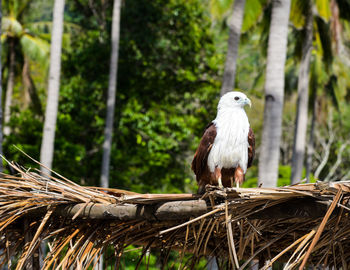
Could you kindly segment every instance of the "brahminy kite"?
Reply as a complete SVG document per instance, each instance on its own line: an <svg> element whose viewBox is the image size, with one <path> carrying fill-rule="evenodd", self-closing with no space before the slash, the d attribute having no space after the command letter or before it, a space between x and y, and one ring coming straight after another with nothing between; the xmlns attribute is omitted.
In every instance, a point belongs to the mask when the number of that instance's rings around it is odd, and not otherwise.
<svg viewBox="0 0 350 270"><path fill-rule="evenodd" d="M247 168L251 166L255 153L255 139L254 134L250 126L244 107L246 105L251 106L251 102L246 95L240 92L229 92L222 96L218 104L217 116L206 128L192 162L192 169L195 173L199 188L198 193L204 193L206 184L222 187L232 187L234 182L238 185L243 183Z"/></svg>

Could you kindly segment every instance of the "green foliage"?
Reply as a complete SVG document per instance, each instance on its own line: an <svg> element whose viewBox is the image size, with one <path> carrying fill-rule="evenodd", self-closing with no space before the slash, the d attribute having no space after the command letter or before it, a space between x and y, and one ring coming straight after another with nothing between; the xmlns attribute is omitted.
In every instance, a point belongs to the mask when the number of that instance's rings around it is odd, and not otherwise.
<svg viewBox="0 0 350 270"><path fill-rule="evenodd" d="M263 11L263 7L265 6L268 1L264 0L246 0L243 19L242 28L241 30L243 33L248 31L254 26L255 26ZM209 0L209 7L210 13L214 21L220 21L224 19L228 19L228 17L232 15L232 11L234 0Z"/></svg>
<svg viewBox="0 0 350 270"><path fill-rule="evenodd" d="M41 141L42 124L41 120L34 114L32 110L24 110L20 111L18 107L13 107L13 116L11 117L10 124L12 131L10 135L5 138L3 150L6 156L9 160L13 160L26 167L31 167L36 166L20 153L14 146L16 146L22 150L35 159L39 160L40 147Z"/></svg>
<svg viewBox="0 0 350 270"><path fill-rule="evenodd" d="M255 26L263 11L263 7L266 3L268 1L260 0L246 0L243 22L242 27L242 32L246 32L254 26Z"/></svg>
<svg viewBox="0 0 350 270"><path fill-rule="evenodd" d="M10 16L5 16L2 21L2 39L1 37L2 42L7 42L12 39L15 39L15 44L20 43L21 45L21 53L25 56L29 58L34 61L40 61L43 65L47 64L49 49L49 43L45 40L37 36L33 35L29 30L27 26L22 24L16 17ZM12 13L11 10L7 12Z"/></svg>
<svg viewBox="0 0 350 270"><path fill-rule="evenodd" d="M325 21L329 21L331 17L330 2L331 1L325 0L315 0L315 5L319 16L325 20Z"/></svg>
<svg viewBox="0 0 350 270"><path fill-rule="evenodd" d="M307 14L308 8L309 0L292 0L291 6L290 17L291 20L293 24L296 28L300 29L304 26L305 22L305 17L309 15ZM310 0L310 2L313 6L318 18L322 19L325 23L329 22L331 16L330 1L326 0Z"/></svg>
<svg viewBox="0 0 350 270"><path fill-rule="evenodd" d="M279 168L278 175L278 179L277 186L286 186L290 185L291 171L291 167L288 165L280 165ZM246 188L257 187L258 182L258 178L253 176L253 175L257 175L257 169L254 165L254 167L250 168L247 174L246 180L243 184L242 187ZM315 180L312 175L311 177L311 181L309 182L315 182ZM304 177L305 176L305 172L304 171L303 176Z"/></svg>
<svg viewBox="0 0 350 270"><path fill-rule="evenodd" d="M167 249L156 249L152 248L150 255L145 255L140 263L139 268L143 270L148 269L154 270L162 268L163 264L163 260L169 255L168 260L166 265L165 265L164 269L173 268L178 270L181 262L179 258L180 256L179 252L175 251L171 251L167 256ZM135 265L139 262L140 255L142 254L142 248L137 248L133 246L128 246L124 251L123 258L121 261L121 268L126 269L131 269L129 270L135 269ZM198 262L193 269L205 269L207 262L206 258L199 258ZM182 260L182 268L192 255L186 253Z"/></svg>
<svg viewBox="0 0 350 270"><path fill-rule="evenodd" d="M277 186L283 186L290 185L291 171L291 167L288 165L280 165L279 168L279 173L278 171L279 176L278 177L278 181Z"/></svg>
<svg viewBox="0 0 350 270"><path fill-rule="evenodd" d="M21 45L23 49L22 49L25 55L29 56L32 60L36 61L40 61L45 65L48 58L49 52L49 46L47 42L45 40L36 38L30 35L23 35L21 39L20 38Z"/></svg>
<svg viewBox="0 0 350 270"><path fill-rule="evenodd" d="M190 163L205 126L215 115L225 52L227 32L212 26L208 11L217 19L224 17L231 12L232 1L210 1L210 6L206 7L201 0L170 0L143 1L131 0L123 5L121 21L121 34L118 70L118 89L111 166L111 185L140 192L189 192L197 190L190 167ZM105 6L98 2L92 4L100 17L96 17L88 0L67 1L65 20L66 38L63 55L59 112L55 146L54 169L82 184L98 185L100 172L109 64L111 10L112 2L106 2ZM251 96L254 104L248 113L259 144L262 123L264 68L271 7L268 1L258 0L246 0L242 39L237 69L237 85ZM345 79L347 72L331 54L332 46L330 36L329 5L321 0L315 2L318 14L314 24L316 30L311 66L311 90L319 96L322 89L326 89L324 97L338 107L340 116L345 107L340 102L350 88ZM48 49L45 45L49 39L51 13L40 11L50 3L40 0L19 3L13 0L6 5L8 18L3 21L3 28L17 30L29 29L30 35L22 35L20 43L25 54L36 60L47 59ZM33 112L15 107L11 121L13 132L5 141L5 152L7 157L29 165L11 145L16 144L38 160L43 120ZM297 20L301 26L305 16L305 1L292 1L292 19L296 27L289 37L290 45L286 67L286 90L288 98L292 96L297 84L297 68L295 64L303 35L298 29ZM31 61L33 79L40 84L40 99L45 102L43 67ZM245 187L257 186L257 160L248 172ZM280 167L279 184L288 184L290 168L286 164ZM292 121L294 111L289 109L287 100L286 113L288 121ZM28 7L34 11L27 15Z"/></svg>
<svg viewBox="0 0 350 270"><path fill-rule="evenodd" d="M210 0L209 7L210 13L213 18L214 19L216 20L222 18L220 17L226 16L228 15L231 9L233 2L232 0Z"/></svg>
<svg viewBox="0 0 350 270"><path fill-rule="evenodd" d="M304 18L307 9L307 5L308 1L292 0L291 3L290 18L293 24L296 28L300 29L304 26L305 22L305 16Z"/></svg>
<svg viewBox="0 0 350 270"><path fill-rule="evenodd" d="M220 59L216 55L210 27L210 20L199 0L186 1L182 0L164 1L166 0L151 1L128 1L127 8L122 8L120 51L118 70L118 86L115 127L111 161L111 186L142 192L188 192L195 191L196 187L189 165L204 128L214 115L218 93L219 85L217 70ZM60 99L55 144L54 169L75 181L89 185L98 185L101 165L103 134L105 117L109 59L109 44L100 39L100 32L91 13L80 17L74 14L81 14L80 4L81 2L68 2L69 14L77 25L81 25L85 30L76 32L77 36L72 36L70 45L63 53ZM41 129L40 121L33 123L35 116L22 112L12 119L11 126L29 125L35 128L36 140L35 145L22 136L24 129L13 133L6 141L7 157L21 161L11 148L12 143L18 145L37 159L40 147ZM107 13L109 23L111 14ZM110 34L107 28L106 36Z"/></svg>

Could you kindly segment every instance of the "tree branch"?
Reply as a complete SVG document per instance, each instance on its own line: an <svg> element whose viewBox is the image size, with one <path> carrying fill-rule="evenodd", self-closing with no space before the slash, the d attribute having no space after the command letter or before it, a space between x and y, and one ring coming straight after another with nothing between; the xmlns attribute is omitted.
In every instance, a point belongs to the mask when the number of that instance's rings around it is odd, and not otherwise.
<svg viewBox="0 0 350 270"><path fill-rule="evenodd" d="M342 162L342 155L347 146L348 146L349 142L350 141L347 141L341 145L338 151L337 155L337 159L335 163L333 165L329 171L329 172L324 181L330 181L331 178L335 173L338 168Z"/></svg>
<svg viewBox="0 0 350 270"><path fill-rule="evenodd" d="M333 141L334 143L335 135L332 124L332 117L329 117L328 126L328 133L329 131L328 137L329 137L328 141L327 141L320 136L319 132L315 132L317 137L324 149L324 153L323 158L316 170L314 174L315 178L319 178L319 176L321 172L327 163L329 158L331 148Z"/></svg>

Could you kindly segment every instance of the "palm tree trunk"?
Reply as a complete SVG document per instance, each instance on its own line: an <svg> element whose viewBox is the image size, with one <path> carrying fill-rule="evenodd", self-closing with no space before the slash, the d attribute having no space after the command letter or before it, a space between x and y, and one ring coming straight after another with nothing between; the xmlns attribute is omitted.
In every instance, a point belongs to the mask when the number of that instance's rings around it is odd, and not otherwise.
<svg viewBox="0 0 350 270"><path fill-rule="evenodd" d="M340 20L340 13L338 5L336 0L331 0L330 3L330 9L332 14L331 21L331 27L333 34L333 38L335 42L335 50L337 55L343 53L345 49L343 45L342 36L342 26Z"/></svg>
<svg viewBox="0 0 350 270"><path fill-rule="evenodd" d="M109 77L109 82L107 102L107 111L105 128L104 132L103 155L101 170L101 178L100 182L102 187L109 187L109 175L110 159L112 143L115 102L117 90L117 79L118 57L119 46L120 26L120 22L121 0L114 0L113 13L112 23L111 44L110 66ZM103 269L103 257L101 256L95 267L96 270Z"/></svg>
<svg viewBox="0 0 350 270"><path fill-rule="evenodd" d="M221 96L228 92L233 90L235 81L236 67L240 37L241 29L243 20L244 10L246 0L234 0L233 11L228 23L229 29L229 33L228 46L225 66L221 91Z"/></svg>
<svg viewBox="0 0 350 270"><path fill-rule="evenodd" d="M11 39L9 43L9 68L7 84L5 103L4 120L4 135L7 136L10 134L10 128L7 124L9 123L11 114L12 98L14 86L15 74L15 43L14 39L11 38Z"/></svg>
<svg viewBox="0 0 350 270"><path fill-rule="evenodd" d="M301 180L304 161L306 140L308 116L309 83L309 76L311 56L312 49L313 27L313 23L312 2L309 0L308 3L308 14L306 15L305 30L305 37L303 43L302 53L302 57L299 70L298 83L298 94L297 109L295 127L293 150L292 159L292 163L291 184L295 184Z"/></svg>
<svg viewBox="0 0 350 270"><path fill-rule="evenodd" d="M23 95L25 96L24 107L28 107L30 104L32 108L39 116L43 115L41 103L33 80L31 76L30 67L30 65L28 57L24 56L24 62L22 70L22 79L24 91Z"/></svg>
<svg viewBox="0 0 350 270"><path fill-rule="evenodd" d="M117 89L117 74L118 54L119 46L120 24L120 18L121 0L114 0L112 27L111 53L110 60L109 85L108 89L107 108L106 123L104 133L105 139L103 145L103 157L101 171L101 187L109 187L109 173L110 159L112 140L113 128L115 105L115 100Z"/></svg>
<svg viewBox="0 0 350 270"><path fill-rule="evenodd" d="M64 0L55 0L53 12L53 21L51 41L50 56L49 78L48 85L47 103L46 105L45 118L41 148L40 159L41 164L50 169L52 168L52 164L54 148L54 144L56 124L58 107L60 78L61 60L61 52L62 42L63 26L64 4ZM48 170L42 166L41 169L44 174L51 174Z"/></svg>
<svg viewBox="0 0 350 270"><path fill-rule="evenodd" d="M306 177L308 182L310 182L310 177L312 166L312 160L314 153L314 136L316 120L317 99L317 98L315 95L314 99L312 111L311 125L310 130L309 139L307 149L306 168Z"/></svg>
<svg viewBox="0 0 350 270"><path fill-rule="evenodd" d="M259 160L259 184L263 184L264 187L271 187L276 186L278 177L279 158L280 150L280 143L281 133L284 92L284 70L287 48L287 41L288 27L290 8L290 0L274 0L272 4L272 12L268 44L267 67L265 85L265 97L264 122L260 155Z"/></svg>

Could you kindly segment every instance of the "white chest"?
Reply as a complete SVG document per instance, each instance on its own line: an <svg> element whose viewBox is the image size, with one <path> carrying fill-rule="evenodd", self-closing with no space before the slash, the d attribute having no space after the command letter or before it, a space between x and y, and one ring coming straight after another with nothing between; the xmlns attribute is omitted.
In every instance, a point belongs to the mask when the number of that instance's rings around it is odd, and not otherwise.
<svg viewBox="0 0 350 270"><path fill-rule="evenodd" d="M236 109L219 113L216 119L213 121L216 127L217 134L208 157L208 165L211 172L214 172L215 167L224 168L230 168L239 166L243 169L244 173L246 172L248 160L248 144L249 122L246 114L243 109Z"/></svg>

